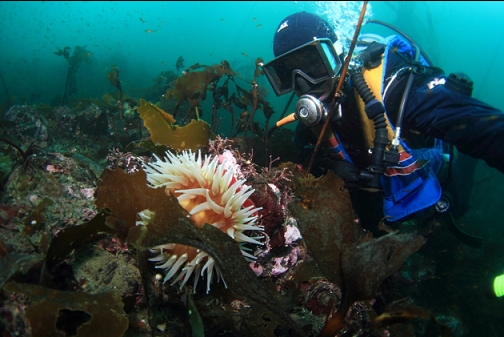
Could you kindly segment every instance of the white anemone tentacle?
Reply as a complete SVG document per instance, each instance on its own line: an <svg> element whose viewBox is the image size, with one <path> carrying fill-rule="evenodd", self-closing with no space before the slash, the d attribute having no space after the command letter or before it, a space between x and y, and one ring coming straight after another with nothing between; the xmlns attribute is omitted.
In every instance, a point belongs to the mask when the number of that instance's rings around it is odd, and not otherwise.
<svg viewBox="0 0 504 337"><path fill-rule="evenodd" d="M248 244L261 245L262 236L256 234L264 229L257 224L259 218L258 213L262 208L256 207L249 202L244 206L255 190L249 186L245 185L246 179L238 179L239 175L235 168L226 167L219 162L219 157L206 155L202 156L201 152L183 151L178 155L167 151L163 160L156 156L154 162L144 164L148 185L154 188L165 188L167 194L175 195L178 201L187 211L197 226L201 226L205 221L225 232L239 243L240 249L245 260L250 262L256 260ZM155 255L148 260L156 264L156 268L164 270L165 275L163 283L170 281L172 285L179 283L180 288L187 284L189 278L194 277L193 288L195 292L200 276L206 277L206 291L209 292L211 283L215 280L220 281L227 287L226 283L215 261L208 253L195 248L171 243L154 247L149 250ZM137 225L143 225L147 226L156 219L154 213L147 209L138 213Z"/></svg>

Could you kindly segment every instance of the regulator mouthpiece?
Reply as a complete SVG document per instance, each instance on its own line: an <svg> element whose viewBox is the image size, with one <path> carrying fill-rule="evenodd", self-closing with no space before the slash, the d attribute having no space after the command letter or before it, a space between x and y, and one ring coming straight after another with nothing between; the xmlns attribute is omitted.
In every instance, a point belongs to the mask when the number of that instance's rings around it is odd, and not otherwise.
<svg viewBox="0 0 504 337"><path fill-rule="evenodd" d="M314 97L310 95L301 95L296 104L296 113L297 119L301 120L305 125L310 126L314 126L319 124L323 120L327 117L327 111L324 106L319 100Z"/></svg>
<svg viewBox="0 0 504 337"><path fill-rule="evenodd" d="M301 95L296 104L296 119L300 120L307 126L311 127L323 123L327 117L329 113L328 107L318 99L311 95ZM334 109L331 119L336 120L340 118L342 114L341 110L341 106L338 105L338 109Z"/></svg>

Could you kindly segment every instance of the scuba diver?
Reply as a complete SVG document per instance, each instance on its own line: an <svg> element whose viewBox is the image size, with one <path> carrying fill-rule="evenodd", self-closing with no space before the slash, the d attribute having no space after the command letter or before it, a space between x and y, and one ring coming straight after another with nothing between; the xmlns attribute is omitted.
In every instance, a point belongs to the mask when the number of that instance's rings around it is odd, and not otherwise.
<svg viewBox="0 0 504 337"><path fill-rule="evenodd" d="M295 143L300 152L300 164L317 177L331 170L344 180L349 191L355 212L359 216L363 227L371 230L383 217L389 223L450 214L450 229L462 241L474 247L481 246L481 238L472 236L460 230L453 221L467 211L468 203L476 159L483 159L490 166L504 172L504 114L499 110L472 97L472 81L463 73L445 75L442 69L432 66L428 58L411 39L401 33L385 38L374 35L369 37L363 36L357 43L355 36L347 56L332 26L319 16L306 12L299 12L284 18L276 29L273 43L274 59L262 65L262 69L277 96L291 93L298 96L295 112L279 121L269 132L292 121L297 121ZM370 205L378 205L377 211L372 210ZM362 12L358 30L363 16Z"/></svg>

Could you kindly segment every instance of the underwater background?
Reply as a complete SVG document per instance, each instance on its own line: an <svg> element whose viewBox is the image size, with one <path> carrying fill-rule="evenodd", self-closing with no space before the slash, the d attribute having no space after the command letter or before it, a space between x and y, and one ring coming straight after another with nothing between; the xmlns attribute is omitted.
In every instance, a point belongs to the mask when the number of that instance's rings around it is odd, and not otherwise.
<svg viewBox="0 0 504 337"><path fill-rule="evenodd" d="M120 71L121 90L134 101L143 98L153 103L159 102L171 83L166 77L182 75L182 71L195 64L206 65L220 64L225 59L236 73L236 83L247 90L251 88L257 57L269 62L273 58L272 45L275 30L283 18L297 11L306 11L321 15L339 28L338 35L347 45L352 36L362 2L247 1L125 2L1 1L0 6L0 72L2 79L0 90L0 101L10 106L35 106L54 107L80 99L117 100L117 88L109 76L114 67ZM455 336L502 336L504 332L504 304L483 297L483 288L492 277L504 272L504 223L502 211L504 207L504 175L479 160L470 198L471 209L457 223L464 231L483 238L485 242L484 248L476 249L455 243L455 237L448 235L441 237L447 243L437 242L438 262L445 266L432 273L430 286L410 284L422 306L443 317ZM446 72L465 72L474 82L473 96L503 111L502 95L504 67L504 20L504 2L477 1L469 2L440 1L430 2L375 1L369 3L366 18L390 23L413 39L429 57L433 64ZM266 100L274 110L270 125L278 119L290 95L276 97L265 78L261 76L256 79ZM80 47L82 61L74 73L76 86L68 97L64 97L69 74L69 59L63 55L67 46L70 56ZM228 111L221 109L215 113L222 131L234 128ZM363 26L362 33L371 32L384 35L394 34L390 29L371 23ZM211 122L212 101L210 97L201 100L203 121ZM266 118L262 113L256 113L254 121L263 128ZM430 336L428 328L421 334L417 325L416 336ZM163 90L153 90L159 82ZM449 316L442 308L451 307ZM222 137L229 136L227 131L221 133ZM4 195L2 203L10 199ZM104 149L103 160L109 149ZM183 57L183 64L176 65Z"/></svg>

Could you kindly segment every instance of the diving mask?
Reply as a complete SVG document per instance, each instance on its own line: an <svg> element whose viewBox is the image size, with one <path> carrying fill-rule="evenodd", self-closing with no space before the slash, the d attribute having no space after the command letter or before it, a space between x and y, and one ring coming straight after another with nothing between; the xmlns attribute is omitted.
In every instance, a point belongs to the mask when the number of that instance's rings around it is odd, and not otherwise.
<svg viewBox="0 0 504 337"><path fill-rule="evenodd" d="M291 92L296 87L296 77L300 76L309 83L315 85L336 77L340 70L342 65L331 39L318 39L314 38L314 40L279 56L271 61L262 65L263 71L274 90L277 96Z"/></svg>

